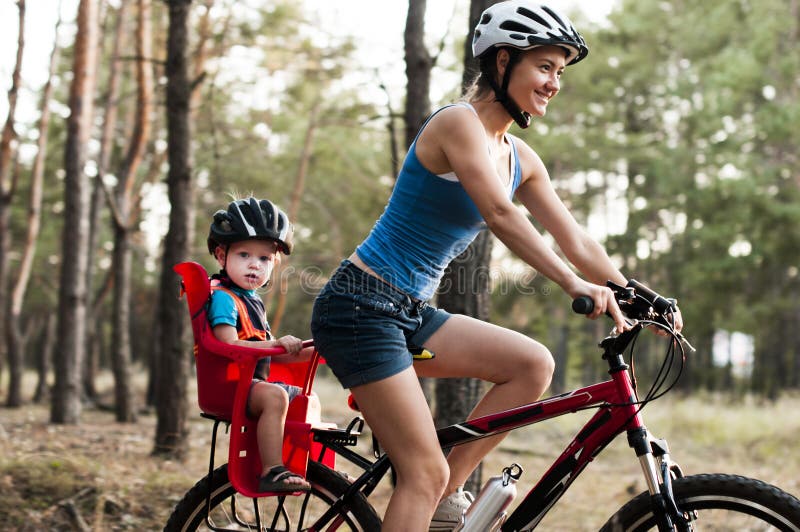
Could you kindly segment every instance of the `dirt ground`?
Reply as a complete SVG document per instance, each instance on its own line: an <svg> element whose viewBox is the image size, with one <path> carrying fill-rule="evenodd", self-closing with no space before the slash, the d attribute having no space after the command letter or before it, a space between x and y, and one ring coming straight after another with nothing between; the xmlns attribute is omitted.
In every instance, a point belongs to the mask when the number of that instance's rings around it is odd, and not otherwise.
<svg viewBox="0 0 800 532"><path fill-rule="evenodd" d="M28 405L17 409L0 408L0 529L5 530L161 530L179 497L206 473L211 426L195 409L190 417L189 453L186 462L167 461L151 456L155 426L155 415L144 411L136 424L115 423L112 412L86 408L78 425L50 425L48 406ZM738 473L771 482L794 494L800 493L800 461L796 438L800 430L800 398L784 398L776 403L708 397L683 398L668 397L644 410L648 426L657 436L669 439L673 456L688 474L704 472ZM636 459L624 439L611 444L583 474L537 529L551 531L596 531L614 511L635 494L645 489ZM517 504L582 425L588 413L565 417L515 431L484 463L484 479L500 473L501 469L515 461L526 469L519 484ZM323 398L324 418L344 426L355 415L344 407L346 396L337 385L320 378L315 388ZM381 513L392 487L385 482L370 499ZM227 436L221 436L220 456L224 456ZM363 439L365 452L371 439L368 435ZM354 472L341 461L341 468Z"/></svg>

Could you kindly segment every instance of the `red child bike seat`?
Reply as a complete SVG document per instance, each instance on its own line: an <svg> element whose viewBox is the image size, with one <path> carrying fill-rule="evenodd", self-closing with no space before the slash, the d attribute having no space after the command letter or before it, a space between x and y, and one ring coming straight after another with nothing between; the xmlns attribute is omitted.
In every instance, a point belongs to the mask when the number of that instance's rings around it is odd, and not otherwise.
<svg viewBox="0 0 800 532"><path fill-rule="evenodd" d="M290 403L284 429L283 459L287 468L305 477L308 458L319 459L322 451L322 444L313 441L312 428L336 428L335 424L321 422L318 402L311 402L312 386L318 364L323 361L316 350L310 360L299 362L280 359L285 352L282 347L268 349L239 346L222 342L215 337L206 316L206 305L212 292L209 277L203 266L195 262L182 262L172 268L182 277L182 287L187 299L194 334L198 403L201 411L210 416L230 423L230 436L228 474L234 488L245 496L258 497L269 495L257 492L258 480L262 468L256 437L256 420L246 416L246 403L257 360L266 356L274 356L270 366L269 381L278 381L301 387L303 392ZM320 460L331 469L335 467L335 454L327 450Z"/></svg>

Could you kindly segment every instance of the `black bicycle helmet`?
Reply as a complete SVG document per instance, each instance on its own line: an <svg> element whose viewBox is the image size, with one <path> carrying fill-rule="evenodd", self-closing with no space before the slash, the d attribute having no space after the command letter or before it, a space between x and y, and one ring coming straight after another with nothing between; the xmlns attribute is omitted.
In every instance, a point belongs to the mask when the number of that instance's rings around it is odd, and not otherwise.
<svg viewBox="0 0 800 532"><path fill-rule="evenodd" d="M474 57L492 61L495 55L486 53L494 49L508 47L518 50L526 50L542 46L553 45L562 47L567 55L566 62L570 66L585 58L589 50L584 40L568 18L550 7L525 0L511 0L492 5L483 12L474 32L472 47ZM495 92L496 98L506 109L520 127L525 128L530 125L530 115L522 110L506 93L513 67L519 59L519 53L511 53L511 57L500 86L491 76L482 59L481 72L489 76L488 82Z"/></svg>
<svg viewBox="0 0 800 532"><path fill-rule="evenodd" d="M281 251L285 254L290 255L293 245L292 238L293 228L284 212L270 201L266 200L259 200L251 198L237 200L230 203L227 210L219 210L214 214L207 241L209 252L213 255L217 245L228 246L233 243L245 240L254 239L273 240L277 242Z"/></svg>

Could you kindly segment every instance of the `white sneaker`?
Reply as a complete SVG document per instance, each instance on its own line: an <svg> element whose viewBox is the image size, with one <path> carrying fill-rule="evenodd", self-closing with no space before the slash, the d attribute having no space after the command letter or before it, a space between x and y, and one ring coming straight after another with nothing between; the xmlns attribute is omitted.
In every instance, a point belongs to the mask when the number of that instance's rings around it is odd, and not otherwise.
<svg viewBox="0 0 800 532"><path fill-rule="evenodd" d="M462 518L474 499L471 493L462 490L464 489L460 487L454 492L440 502L433 516L429 530L432 532L444 532L451 531L460 523Z"/></svg>

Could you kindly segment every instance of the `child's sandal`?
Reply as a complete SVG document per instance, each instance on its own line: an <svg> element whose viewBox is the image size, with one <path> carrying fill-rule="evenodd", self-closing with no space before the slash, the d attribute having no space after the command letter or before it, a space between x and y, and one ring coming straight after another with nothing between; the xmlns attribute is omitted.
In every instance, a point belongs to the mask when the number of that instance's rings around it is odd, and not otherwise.
<svg viewBox="0 0 800 532"><path fill-rule="evenodd" d="M309 491L311 487L305 479L299 475L289 470L282 465L272 467L259 481L259 492L288 493ZM303 482L297 482L296 479L299 479ZM291 479L294 482L286 482Z"/></svg>

